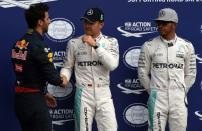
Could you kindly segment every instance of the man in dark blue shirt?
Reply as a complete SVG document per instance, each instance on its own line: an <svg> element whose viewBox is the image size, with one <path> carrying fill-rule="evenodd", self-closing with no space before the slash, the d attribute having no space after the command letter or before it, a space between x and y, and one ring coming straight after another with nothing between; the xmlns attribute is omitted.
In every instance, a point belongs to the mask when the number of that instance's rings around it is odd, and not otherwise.
<svg viewBox="0 0 202 131"><path fill-rule="evenodd" d="M52 95L48 94L45 95L46 100L45 102L44 95L44 88L48 82L51 84L63 87L65 87L66 80L65 76L60 76L54 66L53 61L53 54L51 50L43 40L43 34L48 31L48 26L50 22L48 11L49 8L46 4L40 3L41 4L31 5L29 9L25 11L25 16L29 29L27 33L18 41L14 45L12 49L12 61L14 69L16 76L16 85L15 90L16 94L15 99L15 110L23 131L51 131L51 123L48 110L46 103L52 107L56 106L56 101Z"/></svg>

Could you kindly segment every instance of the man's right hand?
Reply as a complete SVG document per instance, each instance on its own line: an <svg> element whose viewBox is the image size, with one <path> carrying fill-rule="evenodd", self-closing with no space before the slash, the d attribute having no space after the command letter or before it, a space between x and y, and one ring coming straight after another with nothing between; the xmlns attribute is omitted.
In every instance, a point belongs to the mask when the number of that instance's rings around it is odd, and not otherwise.
<svg viewBox="0 0 202 131"><path fill-rule="evenodd" d="M66 77L67 76L61 75L60 75L63 82L60 86L64 88L67 87L68 82L69 82Z"/></svg>

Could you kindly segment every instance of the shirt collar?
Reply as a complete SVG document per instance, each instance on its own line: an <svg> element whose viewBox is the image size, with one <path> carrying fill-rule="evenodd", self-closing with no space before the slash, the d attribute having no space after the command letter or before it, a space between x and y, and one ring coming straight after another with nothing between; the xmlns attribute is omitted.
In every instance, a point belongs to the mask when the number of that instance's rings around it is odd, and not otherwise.
<svg viewBox="0 0 202 131"><path fill-rule="evenodd" d="M101 32L100 32L99 36L95 38L96 42L98 42L102 37L103 36Z"/></svg>

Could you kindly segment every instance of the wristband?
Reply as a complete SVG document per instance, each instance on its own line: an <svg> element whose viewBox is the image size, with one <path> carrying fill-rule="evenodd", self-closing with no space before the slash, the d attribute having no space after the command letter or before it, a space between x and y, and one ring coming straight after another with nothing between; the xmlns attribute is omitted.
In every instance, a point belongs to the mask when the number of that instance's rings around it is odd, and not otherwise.
<svg viewBox="0 0 202 131"><path fill-rule="evenodd" d="M92 47L95 49L97 49L99 47L96 45Z"/></svg>
<svg viewBox="0 0 202 131"><path fill-rule="evenodd" d="M92 47L95 49L97 49L100 45L97 41L95 46Z"/></svg>

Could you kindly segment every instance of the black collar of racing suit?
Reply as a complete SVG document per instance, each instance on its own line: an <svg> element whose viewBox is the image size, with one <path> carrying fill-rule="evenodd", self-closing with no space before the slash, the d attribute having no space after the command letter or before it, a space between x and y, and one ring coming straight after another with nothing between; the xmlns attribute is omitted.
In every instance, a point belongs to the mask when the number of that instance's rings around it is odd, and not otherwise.
<svg viewBox="0 0 202 131"><path fill-rule="evenodd" d="M43 36L35 30L33 29L28 29L27 34L33 35L40 39L40 40L44 40Z"/></svg>

